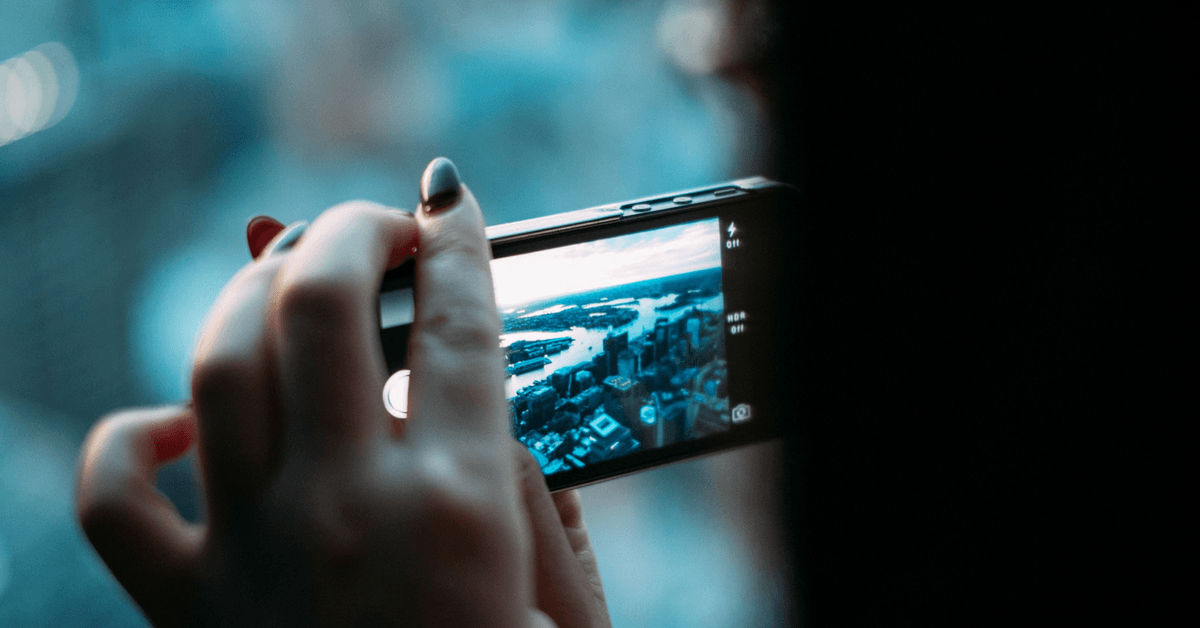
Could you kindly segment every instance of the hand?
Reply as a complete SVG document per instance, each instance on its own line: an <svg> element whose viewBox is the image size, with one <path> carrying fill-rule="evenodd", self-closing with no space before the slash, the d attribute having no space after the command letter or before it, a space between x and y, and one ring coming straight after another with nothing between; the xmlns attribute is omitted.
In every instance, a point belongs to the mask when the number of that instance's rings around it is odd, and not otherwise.
<svg viewBox="0 0 1200 628"><path fill-rule="evenodd" d="M551 497L534 460L509 437L497 338L499 330L480 208L456 174L442 195L426 193L435 162L426 173L422 208L416 216L359 201L325 211L290 251L279 244L296 233L279 234L266 253L232 279L211 310L197 345L190 407L128 411L105 418L91 431L81 454L77 499L82 528L114 574L155 625L320 625L587 626L608 624L603 593L574 492ZM416 251L416 318L410 338L410 419L401 431L380 403L386 369L378 341L378 287L385 269L407 260ZM157 468L188 450L198 440L208 516L205 526L186 523L153 485Z"/></svg>
<svg viewBox="0 0 1200 628"><path fill-rule="evenodd" d="M576 490L563 491L550 495L541 468L526 448L519 443L514 443L514 451L519 462L519 471L525 499L525 507L532 528L536 571L537 606L560 626L611 626L597 562L583 518L581 498Z"/></svg>

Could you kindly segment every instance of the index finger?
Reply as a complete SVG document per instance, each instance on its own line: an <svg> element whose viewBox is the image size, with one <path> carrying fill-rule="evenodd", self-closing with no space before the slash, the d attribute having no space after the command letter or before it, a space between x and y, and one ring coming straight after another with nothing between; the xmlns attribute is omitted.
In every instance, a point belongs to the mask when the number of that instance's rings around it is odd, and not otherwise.
<svg viewBox="0 0 1200 628"><path fill-rule="evenodd" d="M457 438L493 438L507 435L507 410L504 398L499 341L500 323L496 307L489 263L491 256L481 211L471 191L464 185L456 202L430 211L426 203L417 214L420 245L415 266L415 318L409 343L411 431L413 435L454 432Z"/></svg>
<svg viewBox="0 0 1200 628"><path fill-rule="evenodd" d="M388 418L379 402L385 368L379 340L378 289L387 266L402 261L417 242L413 221L406 213L359 200L334 207L319 216L288 256L274 282L268 330L277 346L280 403L288 439L304 447L333 452L346 445L360 445L387 431Z"/></svg>

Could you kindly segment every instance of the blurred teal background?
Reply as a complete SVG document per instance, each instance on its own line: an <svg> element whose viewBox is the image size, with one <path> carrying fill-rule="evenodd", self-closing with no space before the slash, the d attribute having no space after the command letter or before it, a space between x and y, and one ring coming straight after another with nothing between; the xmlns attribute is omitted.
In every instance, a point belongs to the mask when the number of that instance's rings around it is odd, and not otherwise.
<svg viewBox="0 0 1200 628"><path fill-rule="evenodd" d="M70 515L74 457L90 424L113 408L185 400L190 345L208 306L227 279L249 259L243 232L247 218L265 212L285 222L312 218L331 204L355 197L411 208L423 166L437 154L451 157L495 224L764 172L770 126L756 93L723 77L750 2L526 0L515 2L262 1L16 0L0 4L0 286L0 626L124 626L143 622L81 537ZM778 448L759 446L585 488L584 502L616 626L766 626L781 623L786 603L769 490ZM164 469L159 483L187 517L200 517L189 459Z"/></svg>

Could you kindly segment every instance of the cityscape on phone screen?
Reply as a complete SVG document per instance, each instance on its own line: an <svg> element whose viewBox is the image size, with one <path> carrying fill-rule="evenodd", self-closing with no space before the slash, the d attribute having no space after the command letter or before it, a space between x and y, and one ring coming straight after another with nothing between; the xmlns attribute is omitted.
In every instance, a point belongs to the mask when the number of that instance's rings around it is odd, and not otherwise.
<svg viewBox="0 0 1200 628"><path fill-rule="evenodd" d="M728 430L731 424L725 354L720 229L717 217L633 234L496 259L491 264L502 329L500 343L505 355L506 385L514 435L529 449L547 474L584 467L590 464Z"/></svg>

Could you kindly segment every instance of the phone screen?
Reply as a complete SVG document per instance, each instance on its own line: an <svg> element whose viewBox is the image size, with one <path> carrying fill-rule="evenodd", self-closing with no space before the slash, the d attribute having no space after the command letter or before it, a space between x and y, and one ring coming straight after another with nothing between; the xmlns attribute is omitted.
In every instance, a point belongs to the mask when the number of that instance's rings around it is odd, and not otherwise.
<svg viewBox="0 0 1200 628"><path fill-rule="evenodd" d="M726 430L730 424L724 336L719 220L710 219L493 260L493 281L502 324L500 343L507 355L505 392L510 404L514 435L531 451L547 475Z"/></svg>
<svg viewBox="0 0 1200 628"><path fill-rule="evenodd" d="M502 330L499 341L505 357L505 390L514 436L526 446L548 475L728 430L732 422L725 355L720 223L714 218L496 259L491 265ZM381 320L384 334L405 333L413 318L412 290L408 288L381 293ZM395 368L384 391L385 406L395 416L406 418L408 370Z"/></svg>
<svg viewBox="0 0 1200 628"><path fill-rule="evenodd" d="M494 246L491 268L501 328L500 338L511 431L540 464L553 491L772 436L776 427L770 393L773 322L770 317L773 282L769 257L772 213L747 201L679 215ZM395 273L396 279L385 279L381 299L381 337L390 375L383 394L385 407L396 417L407 417L407 339L414 313L411 274ZM747 311L755 313L755 327L747 324Z"/></svg>

